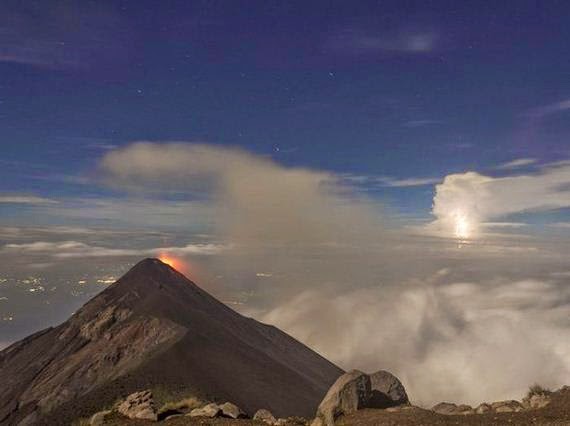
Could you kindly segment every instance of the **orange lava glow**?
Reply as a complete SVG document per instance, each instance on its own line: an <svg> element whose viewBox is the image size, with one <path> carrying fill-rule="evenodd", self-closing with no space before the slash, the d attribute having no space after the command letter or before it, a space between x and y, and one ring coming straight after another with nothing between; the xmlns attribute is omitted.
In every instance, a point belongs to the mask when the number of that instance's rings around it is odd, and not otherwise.
<svg viewBox="0 0 570 426"><path fill-rule="evenodd" d="M186 272L187 266L185 262L181 259L180 259L168 254L160 254L158 258L159 258L159 260L177 270L181 272Z"/></svg>

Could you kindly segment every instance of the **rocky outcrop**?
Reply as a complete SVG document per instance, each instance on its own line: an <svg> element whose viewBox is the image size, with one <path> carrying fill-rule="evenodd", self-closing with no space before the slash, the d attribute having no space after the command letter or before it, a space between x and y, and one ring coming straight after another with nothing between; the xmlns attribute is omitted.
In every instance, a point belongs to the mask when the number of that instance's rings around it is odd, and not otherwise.
<svg viewBox="0 0 570 426"><path fill-rule="evenodd" d="M158 415L154 405L153 396L151 390L144 390L146 391L136 392L129 395L123 402L118 405L117 410L120 414L132 419L140 419L156 421L158 420Z"/></svg>
<svg viewBox="0 0 570 426"><path fill-rule="evenodd" d="M404 388L400 381L390 373L382 370L369 375L357 370L353 370L339 377L329 390L317 410L314 426L323 425L332 426L337 418L343 415L347 415L363 408L386 408L408 403L408 398Z"/></svg>

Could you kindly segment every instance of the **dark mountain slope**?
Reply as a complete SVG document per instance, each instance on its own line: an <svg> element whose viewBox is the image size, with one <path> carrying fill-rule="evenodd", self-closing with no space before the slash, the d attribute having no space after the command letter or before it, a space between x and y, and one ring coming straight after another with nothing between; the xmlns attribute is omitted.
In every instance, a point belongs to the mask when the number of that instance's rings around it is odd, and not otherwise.
<svg viewBox="0 0 570 426"><path fill-rule="evenodd" d="M342 372L339 368L278 329L244 317L218 301L175 270L156 259L146 259L138 264L114 284L86 304L67 321L59 326L35 334L11 346L0 353L0 424L26 424L48 422L55 417L60 422L88 414L131 392L147 388L158 388L163 392L175 394L190 393L208 399L234 402L251 414L258 408L268 408L280 416L291 415L311 416L328 388Z"/></svg>

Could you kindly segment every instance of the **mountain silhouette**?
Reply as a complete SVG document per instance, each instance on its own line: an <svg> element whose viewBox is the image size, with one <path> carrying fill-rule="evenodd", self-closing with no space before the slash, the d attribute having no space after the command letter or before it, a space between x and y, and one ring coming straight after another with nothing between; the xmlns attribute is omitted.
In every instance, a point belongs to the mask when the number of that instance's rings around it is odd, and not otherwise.
<svg viewBox="0 0 570 426"><path fill-rule="evenodd" d="M207 400L234 402L250 415L260 408L267 408L279 416L300 415L310 417L329 387L343 371L333 364L279 329L243 316L217 300L176 270L157 259L144 259L121 278L87 303L61 325L38 332L0 351L0 424L41 424L57 417L57 423L64 424L98 410L133 392L150 388L169 395L193 395Z"/></svg>

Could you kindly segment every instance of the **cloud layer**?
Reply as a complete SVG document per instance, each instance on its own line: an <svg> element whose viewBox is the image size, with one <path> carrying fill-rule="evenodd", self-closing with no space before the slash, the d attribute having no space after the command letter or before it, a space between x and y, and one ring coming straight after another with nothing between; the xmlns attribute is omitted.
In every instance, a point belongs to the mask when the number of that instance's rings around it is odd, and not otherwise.
<svg viewBox="0 0 570 426"><path fill-rule="evenodd" d="M307 290L262 317L264 321L279 325L345 368L359 368L370 372L380 366L396 373L404 382L415 403L429 405L442 400L476 404L493 399L519 398L530 383L541 383L546 386L557 386L570 380L570 343L568 330L570 326L570 289L561 282L528 279L519 281L497 278L487 282L455 282L446 278L450 270L444 269L428 278L404 283L396 287L379 287L340 293L325 293L315 290Z"/></svg>

